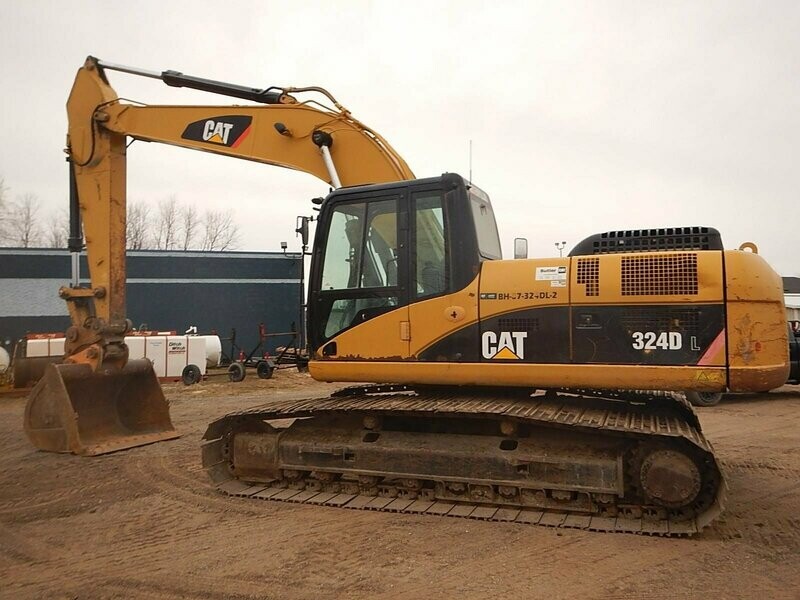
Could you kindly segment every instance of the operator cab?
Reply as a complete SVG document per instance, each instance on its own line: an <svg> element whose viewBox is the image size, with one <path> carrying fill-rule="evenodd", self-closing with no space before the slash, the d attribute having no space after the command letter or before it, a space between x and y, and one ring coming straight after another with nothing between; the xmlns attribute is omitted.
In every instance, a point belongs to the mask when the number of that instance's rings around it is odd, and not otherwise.
<svg viewBox="0 0 800 600"><path fill-rule="evenodd" d="M458 175L449 173L438 177L385 184L342 188L331 193L322 204L314 244L310 277L308 324L309 343L313 352L344 331L379 315L424 300L457 291L465 287L476 277L482 261L502 258L498 232L490 200L484 192Z"/></svg>

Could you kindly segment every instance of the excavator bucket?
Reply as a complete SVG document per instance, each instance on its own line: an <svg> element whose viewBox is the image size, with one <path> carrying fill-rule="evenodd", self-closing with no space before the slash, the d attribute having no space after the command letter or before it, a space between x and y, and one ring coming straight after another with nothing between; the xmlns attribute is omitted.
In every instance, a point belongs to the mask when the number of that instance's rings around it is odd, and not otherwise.
<svg viewBox="0 0 800 600"><path fill-rule="evenodd" d="M133 360L120 371L94 372L88 364L49 364L42 378L32 390L25 410L24 429L31 442L41 450L93 456L179 437L171 422L168 405L150 362L146 360Z"/></svg>

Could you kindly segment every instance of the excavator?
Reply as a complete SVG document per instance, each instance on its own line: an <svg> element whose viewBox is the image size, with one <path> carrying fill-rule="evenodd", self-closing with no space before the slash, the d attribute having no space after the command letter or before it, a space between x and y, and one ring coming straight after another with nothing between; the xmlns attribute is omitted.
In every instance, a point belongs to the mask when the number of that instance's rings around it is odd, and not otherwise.
<svg viewBox="0 0 800 600"><path fill-rule="evenodd" d="M68 149L73 195L83 217L92 286L61 288L72 318L64 364L52 366L31 394L24 424L31 440L39 449L95 454L175 437L166 402L148 365L127 361L124 335L125 157L127 138L162 143L301 170L331 185L331 193L320 199L310 267L307 329L310 373L314 380L352 384L325 398L276 401L221 417L208 426L202 446L202 463L219 492L243 498L669 536L693 535L722 512L726 487L721 469L686 395L771 389L784 384L790 369L781 280L751 244L726 251L717 230L707 227L680 227L606 232L588 237L563 258L528 259L521 239L514 260L503 260L492 204L487 194L457 173L418 179L392 147L321 88L252 88L165 71L160 74L89 58L78 73L68 103ZM105 77L111 69L257 103L245 106L149 106L122 102Z"/></svg>

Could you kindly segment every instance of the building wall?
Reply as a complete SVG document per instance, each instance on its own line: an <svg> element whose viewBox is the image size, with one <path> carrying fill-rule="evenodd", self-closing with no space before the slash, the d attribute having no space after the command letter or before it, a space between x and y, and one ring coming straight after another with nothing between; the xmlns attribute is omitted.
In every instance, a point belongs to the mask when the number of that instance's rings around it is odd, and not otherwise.
<svg viewBox="0 0 800 600"><path fill-rule="evenodd" d="M783 282L784 292L790 294L800 295L800 277L782 277Z"/></svg>
<svg viewBox="0 0 800 600"><path fill-rule="evenodd" d="M789 320L800 321L800 292L795 294L784 294L787 318Z"/></svg>
<svg viewBox="0 0 800 600"><path fill-rule="evenodd" d="M127 267L127 314L137 328L144 325L147 329L184 331L191 326L196 326L200 334L216 330L224 339L235 327L237 342L249 351L258 343L258 324L263 322L269 332L289 331L293 325L301 327L301 259L297 254L232 252L129 251ZM69 324L65 302L57 296L60 285L68 285L71 277L69 252L59 250L24 249L0 249L0 343L12 342L28 333L63 332ZM267 347L270 351L288 341L288 337L271 339ZM88 284L88 270L83 256L81 262L82 282ZM229 345L223 341L224 350L229 352Z"/></svg>
<svg viewBox="0 0 800 600"><path fill-rule="evenodd" d="M800 320L800 278L796 277L783 277L784 296L786 308L787 320Z"/></svg>

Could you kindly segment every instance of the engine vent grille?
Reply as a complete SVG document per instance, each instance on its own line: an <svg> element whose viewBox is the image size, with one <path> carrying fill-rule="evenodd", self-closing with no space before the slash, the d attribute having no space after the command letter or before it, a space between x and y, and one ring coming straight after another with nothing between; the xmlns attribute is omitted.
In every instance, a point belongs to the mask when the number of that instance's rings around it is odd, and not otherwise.
<svg viewBox="0 0 800 600"><path fill-rule="evenodd" d="M696 295L698 291L697 262L697 255L693 253L676 253L653 256L634 256L621 258L621 295L626 296L673 295Z"/></svg>
<svg viewBox="0 0 800 600"><path fill-rule="evenodd" d="M499 318L498 323L499 329L503 331L524 331L532 333L539 331L539 318Z"/></svg>
<svg viewBox="0 0 800 600"><path fill-rule="evenodd" d="M697 335L700 329L701 312L698 308L676 309L657 309L653 307L627 308L621 318L621 325L627 332L640 331L675 331L684 333L688 335Z"/></svg>
<svg viewBox="0 0 800 600"><path fill-rule="evenodd" d="M719 232L715 228L694 226L695 227L673 227L669 228L614 231L593 235L583 240L570 252L570 256L616 253L682 251L722 250L723 246Z"/></svg>
<svg viewBox="0 0 800 600"><path fill-rule="evenodd" d="M577 262L577 284L585 284L585 290L586 296L599 296L599 258L580 258Z"/></svg>

